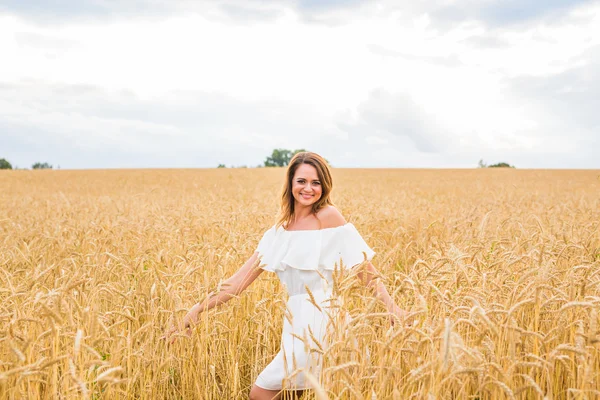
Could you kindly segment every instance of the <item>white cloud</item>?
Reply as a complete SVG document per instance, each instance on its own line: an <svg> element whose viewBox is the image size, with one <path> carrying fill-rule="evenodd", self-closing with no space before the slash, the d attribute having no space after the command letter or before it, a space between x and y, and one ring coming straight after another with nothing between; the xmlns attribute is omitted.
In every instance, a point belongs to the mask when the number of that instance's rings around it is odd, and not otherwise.
<svg viewBox="0 0 600 400"><path fill-rule="evenodd" d="M39 14L32 20L27 12L0 12L0 125L13 131L0 137L2 147L19 154L21 164L35 162L22 149L28 142L14 139L21 128L51 141L69 140L91 152L109 151L112 146L148 154L164 152L160 165L213 166L217 163L257 165L274 147L303 148L332 153L324 155L338 166L423 166L475 166L479 159L504 155L505 161L526 160L529 153L534 167L600 166L595 157L584 150L599 124L599 117L585 106L587 100L600 97L600 59L593 49L600 44L600 4L595 2L572 6L560 3L561 16L528 2L527 19L520 16L508 25L509 7L502 21L488 18L489 9L479 8L473 13L458 13L472 4L465 0L449 8L441 1L398 8L389 2L356 2L317 7L310 3L258 2L197 3L189 13L179 1L163 16L170 3L155 2L153 12L135 17L133 2L126 6L127 18L67 18L68 10L62 10L60 24L39 24ZM579 118L572 118L569 102L557 100L557 96L578 105ZM70 162L68 154L61 164L85 167L85 158ZM91 15L98 10L81 6L76 15ZM550 159L536 156L545 152L555 154ZM194 151L206 154L195 159ZM503 7L494 1L488 7ZM376 157L364 157L365 150ZM118 167L119 158L110 163Z"/></svg>

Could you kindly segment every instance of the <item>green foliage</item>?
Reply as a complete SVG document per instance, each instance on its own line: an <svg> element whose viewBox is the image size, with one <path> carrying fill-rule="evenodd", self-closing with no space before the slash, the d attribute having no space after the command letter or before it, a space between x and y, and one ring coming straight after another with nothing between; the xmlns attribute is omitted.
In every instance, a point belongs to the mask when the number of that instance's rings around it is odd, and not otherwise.
<svg viewBox="0 0 600 400"><path fill-rule="evenodd" d="M478 168L515 168L515 167L510 165L510 164L503 162L498 163L490 165L488 165L481 159L478 164Z"/></svg>
<svg viewBox="0 0 600 400"><path fill-rule="evenodd" d="M274 149L271 156L267 157L264 163L264 167L280 167L287 166L294 155L300 152L307 151L304 149L298 149L293 151L286 149Z"/></svg>
<svg viewBox="0 0 600 400"><path fill-rule="evenodd" d="M32 165L32 169L52 169L52 165L51 165L46 162L42 163L36 162L36 163Z"/></svg>
<svg viewBox="0 0 600 400"><path fill-rule="evenodd" d="M226 168L226 165L224 164L219 164L217 168Z"/></svg>
<svg viewBox="0 0 600 400"><path fill-rule="evenodd" d="M11 163L6 160L7 159L2 158L1 160L0 158L0 169L12 169L12 167Z"/></svg>
<svg viewBox="0 0 600 400"><path fill-rule="evenodd" d="M501 162L496 164L490 165L489 164L488 168L513 168L515 167L510 165L510 164L503 162Z"/></svg>

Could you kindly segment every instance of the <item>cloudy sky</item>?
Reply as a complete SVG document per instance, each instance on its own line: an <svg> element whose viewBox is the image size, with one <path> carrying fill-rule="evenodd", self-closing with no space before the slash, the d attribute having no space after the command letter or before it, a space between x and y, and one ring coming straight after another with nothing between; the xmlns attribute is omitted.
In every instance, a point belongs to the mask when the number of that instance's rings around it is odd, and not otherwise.
<svg viewBox="0 0 600 400"><path fill-rule="evenodd" d="M62 168L202 167L259 165L274 148L304 148L321 153L336 167L476 167L480 158L489 163L505 161L522 168L600 168L600 1L566 0L439 0L419 1L303 0L0 0L0 157L20 167L30 167L33 162L46 161Z"/></svg>

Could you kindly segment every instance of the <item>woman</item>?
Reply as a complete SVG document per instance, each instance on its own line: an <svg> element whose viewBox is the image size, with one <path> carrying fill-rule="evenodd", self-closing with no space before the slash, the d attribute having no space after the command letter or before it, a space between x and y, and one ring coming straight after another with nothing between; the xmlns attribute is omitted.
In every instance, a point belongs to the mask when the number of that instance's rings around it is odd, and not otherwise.
<svg viewBox="0 0 600 400"><path fill-rule="evenodd" d="M391 315L403 319L407 313L396 305L379 278L379 274L370 262L374 254L351 223L347 223L344 218L334 206L331 199L332 179L327 162L318 154L310 152L300 152L293 157L288 167L282 194L281 211L279 221L264 234L255 252L239 270L225 282L220 292L203 302L193 306L182 321L186 334L190 335L192 327L197 323L199 314L227 301L243 292L264 270L275 272L286 288L289 295L287 306L289 312L284 319L280 351L273 360L259 375L250 392L250 399L278 399L284 389L299 391L310 388L310 375L316 376L320 370L319 352L310 351L311 344L323 348L326 344L326 329L331 313L323 312L332 294L333 270L339 267L350 268L365 262L366 268L358 272L359 280L372 289L377 298L383 301ZM178 328L172 327L168 335L175 333Z"/></svg>

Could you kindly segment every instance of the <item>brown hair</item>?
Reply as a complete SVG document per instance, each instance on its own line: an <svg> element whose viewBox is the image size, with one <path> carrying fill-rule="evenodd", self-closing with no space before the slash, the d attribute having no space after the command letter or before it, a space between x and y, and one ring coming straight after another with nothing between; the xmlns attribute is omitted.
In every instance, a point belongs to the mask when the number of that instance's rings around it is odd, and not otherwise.
<svg viewBox="0 0 600 400"><path fill-rule="evenodd" d="M329 166L326 160L318 154L311 152L299 152L293 156L288 166L286 173L286 180L282 189L280 211L279 217L276 226L277 228L285 224L286 226L291 222L294 215L294 211L295 200L292 193L292 181L298 167L302 164L307 164L312 166L316 169L318 177L321 183L322 193L318 201L312 205L312 212L315 213L327 205L334 205L330 195L332 190L333 182Z"/></svg>

